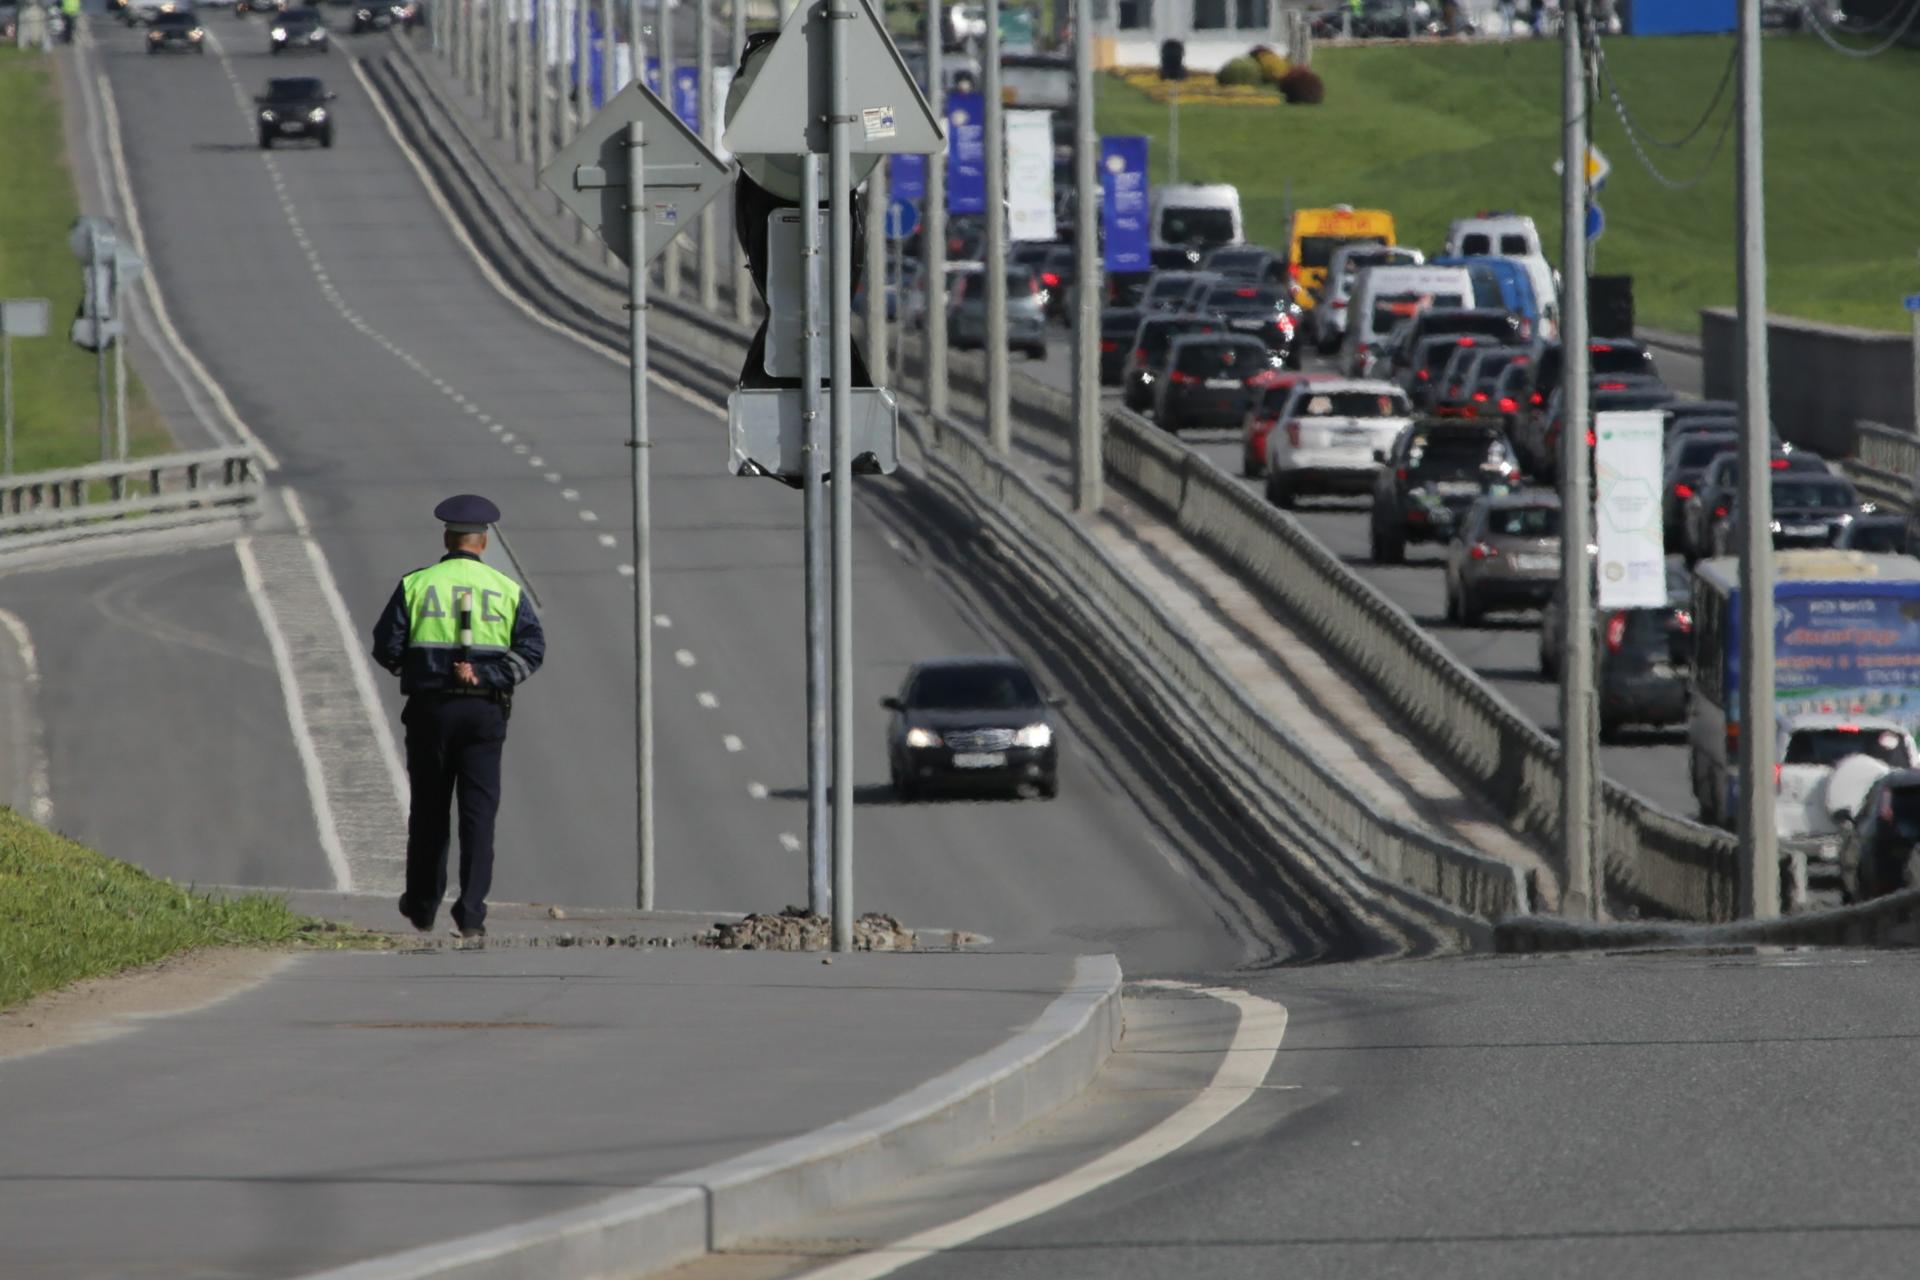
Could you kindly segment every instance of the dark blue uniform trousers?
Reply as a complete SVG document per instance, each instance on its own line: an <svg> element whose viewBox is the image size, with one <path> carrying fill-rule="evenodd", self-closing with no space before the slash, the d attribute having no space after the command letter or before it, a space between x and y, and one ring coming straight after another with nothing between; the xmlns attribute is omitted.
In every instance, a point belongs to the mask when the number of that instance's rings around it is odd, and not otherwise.
<svg viewBox="0 0 1920 1280"><path fill-rule="evenodd" d="M457 793L461 857L459 867L460 894L450 911L455 925L466 930L483 926L494 861L494 825L501 792L500 767L507 726L507 707L484 696L417 694L409 698L402 715L411 788L406 885L402 909L412 920L430 923L446 890L451 808Z"/></svg>

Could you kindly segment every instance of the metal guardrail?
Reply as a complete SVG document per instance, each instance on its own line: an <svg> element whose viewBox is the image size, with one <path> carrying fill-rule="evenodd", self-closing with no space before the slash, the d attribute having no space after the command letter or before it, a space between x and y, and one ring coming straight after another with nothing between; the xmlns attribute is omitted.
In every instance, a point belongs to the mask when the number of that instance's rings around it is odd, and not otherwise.
<svg viewBox="0 0 1920 1280"><path fill-rule="evenodd" d="M178 453L0 477L0 551L19 545L28 536L57 532L73 537L130 532L156 523L179 524L201 519L229 518L259 502L262 471L251 449L237 447Z"/></svg>
<svg viewBox="0 0 1920 1280"><path fill-rule="evenodd" d="M1920 475L1920 436L1879 423L1862 420L1855 423L1855 456L1845 461L1846 470L1862 493L1881 505L1902 511L1907 510L1912 500L1914 476Z"/></svg>

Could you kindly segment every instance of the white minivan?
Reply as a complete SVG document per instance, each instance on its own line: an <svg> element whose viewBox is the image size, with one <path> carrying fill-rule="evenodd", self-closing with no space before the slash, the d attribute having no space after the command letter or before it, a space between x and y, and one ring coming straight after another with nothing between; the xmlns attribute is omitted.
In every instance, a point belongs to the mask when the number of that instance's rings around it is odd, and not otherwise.
<svg viewBox="0 0 1920 1280"><path fill-rule="evenodd" d="M1530 216L1513 214L1486 214L1452 221L1443 256L1458 257L1496 256L1514 259L1525 266L1541 308L1541 316L1549 335L1557 331L1558 301L1558 277L1546 258L1534 220Z"/></svg>
<svg viewBox="0 0 1920 1280"><path fill-rule="evenodd" d="M1195 245L1214 247L1245 243L1240 195L1237 188L1230 184L1170 184L1152 190L1150 243L1155 248Z"/></svg>
<svg viewBox="0 0 1920 1280"><path fill-rule="evenodd" d="M1369 346L1384 343L1391 330L1404 320L1428 308L1472 307L1474 295L1470 273L1465 267L1369 266L1361 271L1353 288L1340 364L1351 376L1365 376Z"/></svg>

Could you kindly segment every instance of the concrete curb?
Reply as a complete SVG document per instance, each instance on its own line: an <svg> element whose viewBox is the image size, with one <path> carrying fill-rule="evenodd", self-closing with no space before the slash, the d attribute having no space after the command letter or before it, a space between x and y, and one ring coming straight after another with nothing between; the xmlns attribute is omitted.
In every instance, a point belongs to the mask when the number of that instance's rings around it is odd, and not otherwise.
<svg viewBox="0 0 1920 1280"><path fill-rule="evenodd" d="M1627 922L1594 925L1541 917L1520 917L1499 922L1493 927L1495 950L1504 953L1537 953L1640 948L1691 948L1741 946L1780 946L1784 947L1920 945L1920 889L1909 889L1866 903L1762 921L1741 921L1716 925L1669 924L1661 922Z"/></svg>
<svg viewBox="0 0 1920 1280"><path fill-rule="evenodd" d="M1028 1028L999 1046L888 1102L809 1134L616 1195L599 1203L310 1275L306 1280L505 1280L533 1275L549 1280L647 1274L671 1267L810 1214L833 1210L1007 1135L1081 1094L1104 1064L1122 1034L1121 969L1113 956L1078 957L1071 981Z"/></svg>

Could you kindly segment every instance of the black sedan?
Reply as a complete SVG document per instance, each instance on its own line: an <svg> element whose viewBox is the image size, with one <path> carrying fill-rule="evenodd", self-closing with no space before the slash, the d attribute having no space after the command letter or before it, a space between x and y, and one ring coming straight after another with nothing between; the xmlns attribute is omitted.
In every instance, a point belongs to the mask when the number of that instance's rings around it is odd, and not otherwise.
<svg viewBox="0 0 1920 1280"><path fill-rule="evenodd" d="M1127 362L1132 353L1132 341L1139 328L1142 312L1132 308L1107 308L1102 312L1100 342L1099 379L1102 386L1120 386Z"/></svg>
<svg viewBox="0 0 1920 1280"><path fill-rule="evenodd" d="M1159 426L1171 432L1189 428L1236 428L1241 426L1261 387L1281 368L1281 361L1257 338L1226 334L1182 336L1173 340L1164 375L1155 391L1154 416Z"/></svg>
<svg viewBox="0 0 1920 1280"><path fill-rule="evenodd" d="M1049 798L1057 794L1057 735L1049 713L1061 700L1043 698L1030 672L1012 657L944 658L916 664L908 673L898 694L880 700L890 713L887 744L892 789L901 800L911 800L934 789L1007 790Z"/></svg>
<svg viewBox="0 0 1920 1280"><path fill-rule="evenodd" d="M1896 770L1883 776L1869 791L1843 836L1839 854L1842 897L1849 902L1865 901L1920 883L1920 770Z"/></svg>
<svg viewBox="0 0 1920 1280"><path fill-rule="evenodd" d="M1258 338L1290 368L1299 368L1296 340L1298 318L1294 306L1283 288L1262 284L1241 283L1214 286L1196 309L1219 317L1230 332Z"/></svg>
<svg viewBox="0 0 1920 1280"><path fill-rule="evenodd" d="M404 23L403 6L390 3L386 0L369 0L369 2L357 4L354 9L351 32L357 35L367 32L389 30L397 24Z"/></svg>
<svg viewBox="0 0 1920 1280"><path fill-rule="evenodd" d="M330 149L334 136L334 121L328 104L335 98L316 77L271 79L266 93L256 99L259 147L269 150L277 140L296 139L311 139Z"/></svg>
<svg viewBox="0 0 1920 1280"><path fill-rule="evenodd" d="M287 9L277 17L270 29L271 52L276 56L288 52L312 52L329 53L331 49L328 30L319 11L310 7Z"/></svg>
<svg viewBox="0 0 1920 1280"><path fill-rule="evenodd" d="M148 54L159 54L165 52L189 52L205 55L204 32L197 20L189 13L170 13L160 15L153 19L146 36Z"/></svg>
<svg viewBox="0 0 1920 1280"><path fill-rule="evenodd" d="M1851 481L1841 476L1787 472L1777 473L1771 479L1772 520L1770 525L1775 549L1799 549L1831 546L1840 532L1858 515L1872 513L1872 506L1863 504ZM1731 555L1737 553L1736 534L1741 527L1741 502L1737 489L1723 516L1717 513L1711 529L1711 544L1714 555Z"/></svg>

